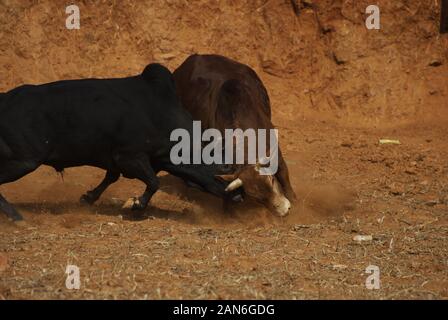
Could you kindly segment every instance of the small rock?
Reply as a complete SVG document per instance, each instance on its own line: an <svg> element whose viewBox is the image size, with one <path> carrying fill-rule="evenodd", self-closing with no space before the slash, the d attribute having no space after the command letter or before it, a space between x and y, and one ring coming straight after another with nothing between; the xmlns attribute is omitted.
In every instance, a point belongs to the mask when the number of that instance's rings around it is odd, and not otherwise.
<svg viewBox="0 0 448 320"><path fill-rule="evenodd" d="M351 148L353 145L353 143L349 142L342 142L341 145L343 147Z"/></svg>
<svg viewBox="0 0 448 320"><path fill-rule="evenodd" d="M332 265L332 269L335 270L343 270L347 268L347 266L342 264L334 264L336 265Z"/></svg>
<svg viewBox="0 0 448 320"><path fill-rule="evenodd" d="M292 230L295 231L297 231L301 229L308 229L312 226L308 225L302 225L298 224L298 225L293 226Z"/></svg>
<svg viewBox="0 0 448 320"><path fill-rule="evenodd" d="M388 144L399 145L402 143L398 140L388 139L380 139L379 142L380 145Z"/></svg>
<svg viewBox="0 0 448 320"><path fill-rule="evenodd" d="M411 175L415 175L416 173L416 169L413 167L409 167L405 169L405 173Z"/></svg>
<svg viewBox="0 0 448 320"><path fill-rule="evenodd" d="M355 235L353 238L354 241L359 242L368 242L373 240L373 239L372 235Z"/></svg>

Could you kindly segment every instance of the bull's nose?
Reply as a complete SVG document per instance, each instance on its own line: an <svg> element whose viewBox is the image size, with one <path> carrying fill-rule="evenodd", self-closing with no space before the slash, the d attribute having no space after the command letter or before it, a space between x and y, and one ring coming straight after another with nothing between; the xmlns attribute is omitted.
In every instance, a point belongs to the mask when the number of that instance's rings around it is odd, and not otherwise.
<svg viewBox="0 0 448 320"><path fill-rule="evenodd" d="M284 200L283 202L275 206L275 209L278 215L282 217L286 216L288 215L291 208L291 204L289 200L285 199Z"/></svg>

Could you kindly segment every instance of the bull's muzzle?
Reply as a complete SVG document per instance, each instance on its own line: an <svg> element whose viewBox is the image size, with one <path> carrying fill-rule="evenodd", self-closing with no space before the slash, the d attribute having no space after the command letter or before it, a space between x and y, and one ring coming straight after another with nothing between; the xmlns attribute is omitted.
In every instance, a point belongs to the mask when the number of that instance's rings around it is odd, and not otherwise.
<svg viewBox="0 0 448 320"><path fill-rule="evenodd" d="M284 217L288 215L291 208L291 204L289 200L285 197L281 197L283 198L278 201L276 201L273 206L273 208L276 214L281 217Z"/></svg>

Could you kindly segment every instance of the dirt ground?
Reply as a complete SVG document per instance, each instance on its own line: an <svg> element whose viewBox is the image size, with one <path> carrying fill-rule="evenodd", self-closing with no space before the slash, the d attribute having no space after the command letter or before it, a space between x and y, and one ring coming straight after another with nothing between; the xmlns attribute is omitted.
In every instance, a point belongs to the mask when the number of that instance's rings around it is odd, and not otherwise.
<svg viewBox="0 0 448 320"><path fill-rule="evenodd" d="M141 183L123 178L109 189L94 207L79 205L78 198L102 179L104 171L87 167L67 169L62 176L46 166L14 183L1 186L0 192L22 212L26 221L16 225L0 214L0 299L348 299L448 299L448 38L437 33L438 4L434 1L378 1L383 13L381 31L366 31L363 23L366 1L199 1L193 4L186 1L80 1L82 30L65 31L65 9L56 1L0 1L0 89L5 91L23 83L39 83L70 78L124 76L139 72L151 61L161 62L173 69L192 53L220 53L251 65L264 81L272 100L273 120L279 130L281 147L289 167L293 186L299 197L288 218L278 219L256 204L244 203L233 216L222 213L220 200L184 186L177 178L161 174L161 190L152 198L151 206L140 217L120 207L125 200L142 192L144 187ZM81 290L69 290L65 288L66 265L78 265L81 273ZM366 290L366 268L371 265L379 266L381 286L379 290ZM400 145L380 145L378 139L399 139ZM372 235L372 241L358 242L352 239L358 235Z"/></svg>

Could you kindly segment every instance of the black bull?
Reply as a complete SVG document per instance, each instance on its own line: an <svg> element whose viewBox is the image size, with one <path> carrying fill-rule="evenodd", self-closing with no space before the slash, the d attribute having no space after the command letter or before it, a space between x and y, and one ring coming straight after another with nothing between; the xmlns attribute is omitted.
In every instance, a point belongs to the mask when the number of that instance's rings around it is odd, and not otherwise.
<svg viewBox="0 0 448 320"><path fill-rule="evenodd" d="M101 168L107 170L105 178L98 186L81 197L81 201L91 204L95 202L109 185L117 181L120 176L141 180L147 187L142 196L134 200L133 209L144 209L160 185L156 174L163 170L196 184L211 193L226 198L225 189L228 184L214 179L215 172L212 166L198 165L173 165L170 160L170 150L174 143L170 141L170 135L173 129L182 128L192 131L192 117L180 105L176 96L172 76L169 70L159 64L150 64L140 76L116 79L94 79L62 81L36 86L27 85L0 94L0 185L14 181L35 170L41 165L49 165L60 171L68 167L87 165ZM21 215L0 195L0 210L13 220L22 220Z"/></svg>

